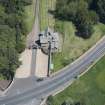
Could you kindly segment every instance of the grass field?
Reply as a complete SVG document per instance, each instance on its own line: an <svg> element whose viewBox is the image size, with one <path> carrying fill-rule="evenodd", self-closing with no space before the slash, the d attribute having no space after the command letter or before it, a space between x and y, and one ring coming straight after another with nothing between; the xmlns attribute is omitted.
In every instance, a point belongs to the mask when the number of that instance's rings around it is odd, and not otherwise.
<svg viewBox="0 0 105 105"><path fill-rule="evenodd" d="M86 104L83 105L105 105L105 57L103 57L95 66L91 68L91 70L79 79L75 81L72 85L59 94L55 96L52 102L52 105L62 105L60 104L66 100L67 101L72 101L76 102L80 101Z"/></svg>
<svg viewBox="0 0 105 105"><path fill-rule="evenodd" d="M72 23L72 22L65 21L61 21L53 18L54 17L50 15L48 11L50 10L54 10L56 4L56 0L41 0L40 5L40 13L41 17L40 15L41 30L45 30L44 29L49 26L54 28L57 32L59 32L62 39L62 51L61 53L57 53L53 55L54 71L54 72L62 68L68 64L72 62L80 56L85 52L101 38L105 33L105 25L104 25L100 23L95 26L94 27L94 32L91 38L86 40L83 39L75 35L76 30Z"/></svg>
<svg viewBox="0 0 105 105"><path fill-rule="evenodd" d="M53 28L55 23L55 19L52 17L54 16L49 13L50 10L54 10L56 2L56 0L40 0L40 28L41 30L45 30L48 26L52 28Z"/></svg>
<svg viewBox="0 0 105 105"><path fill-rule="evenodd" d="M25 19L24 19L27 30L29 33L32 29L35 17L35 13L34 15L35 9L35 0L33 0L33 1L32 5L26 6L25 9Z"/></svg>

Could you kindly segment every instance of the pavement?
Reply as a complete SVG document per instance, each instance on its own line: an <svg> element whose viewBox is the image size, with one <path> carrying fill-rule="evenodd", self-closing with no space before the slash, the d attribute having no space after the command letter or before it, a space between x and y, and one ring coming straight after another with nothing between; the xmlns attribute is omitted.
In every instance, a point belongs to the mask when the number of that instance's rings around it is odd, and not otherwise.
<svg viewBox="0 0 105 105"><path fill-rule="evenodd" d="M37 49L32 49L31 52L32 52L31 61L31 68L29 69L30 71L30 76L35 76L36 68L37 61L36 63L36 61Z"/></svg>

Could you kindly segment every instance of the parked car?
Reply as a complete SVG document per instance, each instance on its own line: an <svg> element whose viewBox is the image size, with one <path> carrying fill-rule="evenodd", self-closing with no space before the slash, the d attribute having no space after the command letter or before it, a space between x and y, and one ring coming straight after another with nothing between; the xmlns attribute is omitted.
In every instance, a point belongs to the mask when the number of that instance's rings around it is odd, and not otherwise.
<svg viewBox="0 0 105 105"><path fill-rule="evenodd" d="M40 82L44 80L43 78L39 78L38 77L37 82Z"/></svg>

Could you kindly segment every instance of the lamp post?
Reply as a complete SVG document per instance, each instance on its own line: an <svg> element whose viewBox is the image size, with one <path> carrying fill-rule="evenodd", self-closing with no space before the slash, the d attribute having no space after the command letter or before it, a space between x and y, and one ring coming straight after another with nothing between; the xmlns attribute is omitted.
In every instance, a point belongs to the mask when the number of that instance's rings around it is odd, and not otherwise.
<svg viewBox="0 0 105 105"><path fill-rule="evenodd" d="M49 77L50 76L50 72L51 60L51 41L47 42L49 43L48 54L48 69L47 76Z"/></svg>

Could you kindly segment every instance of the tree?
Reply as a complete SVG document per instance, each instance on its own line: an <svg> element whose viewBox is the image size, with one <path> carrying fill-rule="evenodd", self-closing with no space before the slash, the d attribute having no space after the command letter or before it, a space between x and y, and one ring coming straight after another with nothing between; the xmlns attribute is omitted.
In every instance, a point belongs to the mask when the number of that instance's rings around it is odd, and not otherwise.
<svg viewBox="0 0 105 105"><path fill-rule="evenodd" d="M5 77L5 79L9 79L10 77L13 78L13 76L17 67L19 66L20 62L18 61L19 55L18 57L19 53L20 53L24 50L25 46L24 39L27 32L27 28L26 28L24 19L25 17L24 12L25 14L24 8L25 6L30 5L32 4L32 0L0 0L0 49L1 47L0 52L0 76Z"/></svg>
<svg viewBox="0 0 105 105"><path fill-rule="evenodd" d="M3 26L1 27L0 28L0 72L4 77L8 79L12 79L13 77L13 75L16 69L19 65L20 64L18 60L18 54L15 48L16 43L15 42L15 35L14 37L15 31L8 26Z"/></svg>
<svg viewBox="0 0 105 105"><path fill-rule="evenodd" d="M5 8L1 5L0 6L0 25L3 24L5 24L5 20L7 16L5 12Z"/></svg>
<svg viewBox="0 0 105 105"><path fill-rule="evenodd" d="M97 9L98 13L100 17L101 22L105 23L105 0L98 0L97 5L98 6Z"/></svg>
<svg viewBox="0 0 105 105"><path fill-rule="evenodd" d="M48 105L53 105L53 96L49 96L46 103Z"/></svg>
<svg viewBox="0 0 105 105"><path fill-rule="evenodd" d="M92 28L93 25L98 23L99 21L99 17L95 11L91 10L89 10L89 8L91 4L92 2L93 4L93 0L88 0L90 1L86 0L64 0L66 1L62 0L57 0L55 15L56 18L63 20L72 21L75 25L77 29L77 33L78 33L77 35L81 36L83 38L90 38L93 31Z"/></svg>
<svg viewBox="0 0 105 105"><path fill-rule="evenodd" d="M73 105L75 104L65 101L60 105Z"/></svg>

